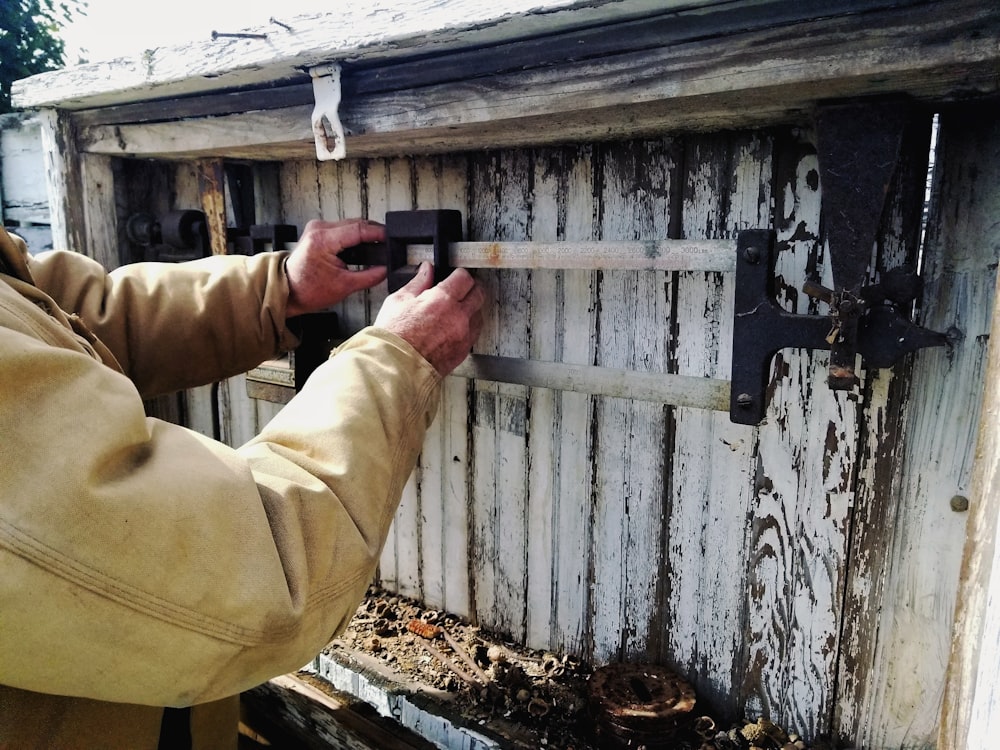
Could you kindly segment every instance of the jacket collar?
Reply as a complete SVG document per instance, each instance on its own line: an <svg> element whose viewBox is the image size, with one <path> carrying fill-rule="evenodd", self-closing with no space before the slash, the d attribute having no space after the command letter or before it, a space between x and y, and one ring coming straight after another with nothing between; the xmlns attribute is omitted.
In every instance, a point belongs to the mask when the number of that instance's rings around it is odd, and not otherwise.
<svg viewBox="0 0 1000 750"><path fill-rule="evenodd" d="M4 228L0 226L0 273L6 274L25 282L33 284L34 282L29 268L27 264L27 248L22 238L9 234Z"/></svg>

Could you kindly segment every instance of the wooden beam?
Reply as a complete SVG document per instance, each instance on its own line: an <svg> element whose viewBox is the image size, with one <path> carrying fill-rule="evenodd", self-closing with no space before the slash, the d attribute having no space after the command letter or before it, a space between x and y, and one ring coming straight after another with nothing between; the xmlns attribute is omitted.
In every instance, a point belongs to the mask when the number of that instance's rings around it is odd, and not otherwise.
<svg viewBox="0 0 1000 750"><path fill-rule="evenodd" d="M227 217L225 193L225 179L224 166L221 159L203 159L198 161L197 168L201 208L206 217L212 255L225 255L227 251L226 239Z"/></svg>
<svg viewBox="0 0 1000 750"><path fill-rule="evenodd" d="M39 118L44 159L53 243L53 249L83 252L87 245L85 233L86 219L83 194L81 168L75 131L69 116L61 112L50 109L40 113Z"/></svg>
<svg viewBox="0 0 1000 750"><path fill-rule="evenodd" d="M454 268L582 270L629 270L683 272L688 271L711 272L734 272L736 263L736 244L734 240L667 240L628 242L452 242L448 248L449 264ZM433 260L433 245L411 243L407 248L407 264L414 265Z"/></svg>
<svg viewBox="0 0 1000 750"><path fill-rule="evenodd" d="M962 750L993 745L1000 727L1000 697L997 680L1000 666L1000 526L1000 399L1000 278L978 308L992 311L987 331L966 331L967 339L986 349L985 378L975 458L967 500L968 515L952 639L938 740L939 750ZM950 167L963 179L953 202L943 210L945 237L958 257L954 265L964 269L971 261L964 249L974 247L986 249L982 265L995 270L995 250L1000 244L1000 226L995 222L1000 202L1000 119L995 113L969 112L956 123L957 166ZM962 511L961 500L952 500L953 509ZM976 303L970 294L970 306Z"/></svg>
<svg viewBox="0 0 1000 750"><path fill-rule="evenodd" d="M194 40L184 45L146 50L141 56L91 64L33 76L13 84L16 106L24 109L55 105L70 109L111 106L147 99L168 99L304 79L304 69L337 59L366 64L456 50L488 47L507 40L551 34L566 29L593 27L686 7L706 7L723 4L723 0L626 0L613 3L565 0L433 0L410 0L406 2L338 4L335 12L300 17L247 30L266 35L266 39L226 38Z"/></svg>
<svg viewBox="0 0 1000 750"><path fill-rule="evenodd" d="M565 28L557 24L545 35L501 41L490 47L444 51L436 47L433 55L407 59L367 60L363 52L343 66L342 82L345 99L379 93L409 91L435 85L550 66L555 61L594 59L715 37L720 38L762 29L801 23L816 15L815 3L798 0L758 0L754 2L714 4L709 7L690 6L677 9L663 2L652 17L633 18L619 3L612 23ZM190 97L154 100L78 111L74 115L79 126L168 121L262 109L268 110L313 104L312 84L304 74L301 81L271 87ZM841 0L823 3L823 16L830 17L914 5L920 0Z"/></svg>
<svg viewBox="0 0 1000 750"><path fill-rule="evenodd" d="M451 151L633 136L674 130L715 129L807 120L817 99L905 93L922 100L938 102L965 96L1000 93L995 71L1000 57L995 39L1000 35L1000 10L992 4L953 0L941 3L817 20L580 61L564 61L538 68L397 91L358 94L345 100L340 115L348 132L348 156ZM81 149L98 154L183 158L210 153L242 158L315 158L308 105L154 124L88 126L81 131Z"/></svg>
<svg viewBox="0 0 1000 750"><path fill-rule="evenodd" d="M338 695L333 689L326 686L322 689L298 675L289 674L277 677L243 694L244 722L268 738L268 728L276 728L281 739L311 750L368 750L375 747L385 750L432 750L430 744L397 723L377 716L373 717L370 710L366 710L364 715L352 707L359 702L348 696Z"/></svg>

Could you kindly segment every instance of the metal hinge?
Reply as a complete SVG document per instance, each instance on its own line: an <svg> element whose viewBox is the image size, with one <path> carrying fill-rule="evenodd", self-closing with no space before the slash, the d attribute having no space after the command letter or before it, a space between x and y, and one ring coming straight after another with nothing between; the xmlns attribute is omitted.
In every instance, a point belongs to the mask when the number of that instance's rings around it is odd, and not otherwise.
<svg viewBox="0 0 1000 750"><path fill-rule="evenodd" d="M337 64L328 64L309 69L313 84L314 106L311 118L311 124L315 142L317 158L322 161L339 160L346 158L346 147L345 132L339 117L339 107L341 100L341 66Z"/></svg>

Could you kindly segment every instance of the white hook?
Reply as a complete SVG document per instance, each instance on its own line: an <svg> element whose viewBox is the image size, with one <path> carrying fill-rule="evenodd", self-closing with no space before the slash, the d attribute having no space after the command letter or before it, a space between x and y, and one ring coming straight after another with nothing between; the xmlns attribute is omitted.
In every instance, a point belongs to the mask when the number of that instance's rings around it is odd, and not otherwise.
<svg viewBox="0 0 1000 750"><path fill-rule="evenodd" d="M345 132L339 118L339 106L341 99L341 68L339 64L328 64L311 69L315 105L312 113L311 122L316 148L317 158L322 161L344 159L346 155L346 147Z"/></svg>

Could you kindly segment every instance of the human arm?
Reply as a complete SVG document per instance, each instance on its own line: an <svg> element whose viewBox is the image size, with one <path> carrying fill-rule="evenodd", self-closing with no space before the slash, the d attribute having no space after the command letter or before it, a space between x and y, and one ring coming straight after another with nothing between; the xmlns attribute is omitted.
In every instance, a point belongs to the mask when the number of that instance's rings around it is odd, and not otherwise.
<svg viewBox="0 0 1000 750"><path fill-rule="evenodd" d="M254 256L217 256L181 264L140 263L128 265L107 273L99 264L79 254L63 252L45 253L29 260L29 267L37 285L52 296L61 309L78 314L87 326L107 345L145 398L210 382L246 371L277 352L294 348L299 341L287 328L287 318L333 305L350 294L378 283L385 277L385 269L377 267L358 271L349 270L337 256L341 250L361 242L376 242L385 238L382 226L356 219L338 222L309 221L294 252L265 253Z"/></svg>
<svg viewBox="0 0 1000 750"><path fill-rule="evenodd" d="M408 289L411 304L345 343L255 440L235 451L183 428L145 418L138 395L127 379L78 352L53 346L29 326L0 329L0 383L18 384L0 391L0 434L18 436L0 445L3 498L0 526L0 642L18 647L4 649L0 682L30 690L154 705L183 705L231 694L306 662L348 621L373 572L403 485L413 466L437 402L441 375L473 345L481 294L474 285L460 297L450 289L422 290L430 270L425 267ZM411 305L425 305L424 291L430 291L435 315L422 314L427 331L405 326L413 344L392 331ZM466 316L447 347L439 343L453 316ZM438 340L431 363L418 348Z"/></svg>

